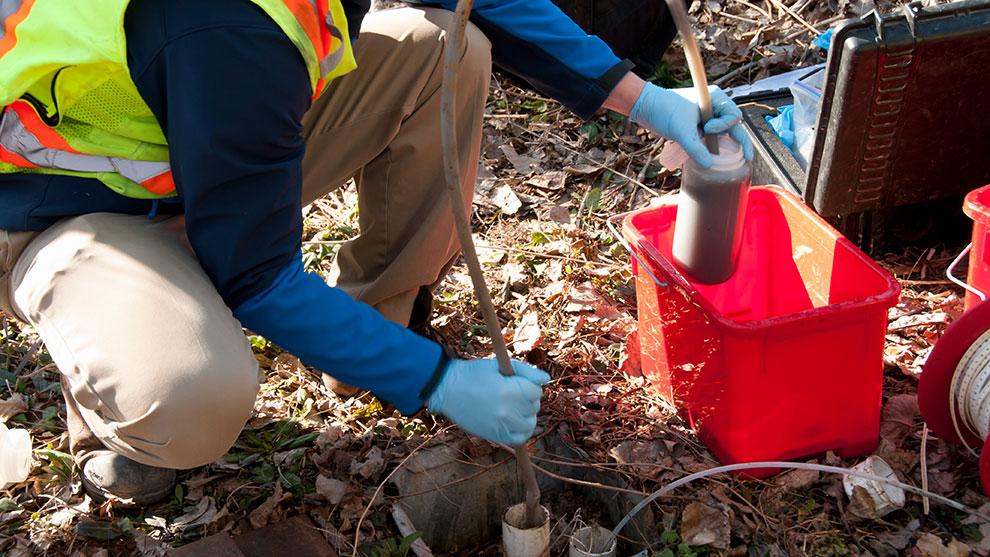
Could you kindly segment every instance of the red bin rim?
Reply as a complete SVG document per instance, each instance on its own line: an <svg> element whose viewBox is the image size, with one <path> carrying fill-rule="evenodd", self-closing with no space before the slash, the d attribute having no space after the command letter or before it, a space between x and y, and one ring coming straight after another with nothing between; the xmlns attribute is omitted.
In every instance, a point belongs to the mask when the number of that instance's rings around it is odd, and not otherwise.
<svg viewBox="0 0 990 557"><path fill-rule="evenodd" d="M978 223L985 225L990 225L990 184L969 192L965 197L963 207L964 213Z"/></svg>
<svg viewBox="0 0 990 557"><path fill-rule="evenodd" d="M901 292L901 284L805 204L794 194L778 186L768 185L764 186L750 186L751 198L753 192L763 192L776 198L782 203L789 203L802 209L804 213L822 227L844 249L850 249L853 255L874 272L884 279L887 285L884 291L862 298L759 320L741 322L727 318L704 297L690 281L671 263L664 258L658 259L652 250L644 250L647 261L662 269L669 282L668 288L676 286L691 294L691 296L720 327L742 333L756 334L760 331L822 315L825 310L832 314L879 306L885 309L896 304ZM637 216L655 209L677 205L671 198L658 205L632 212L623 219L622 232L634 247L647 242L630 223Z"/></svg>

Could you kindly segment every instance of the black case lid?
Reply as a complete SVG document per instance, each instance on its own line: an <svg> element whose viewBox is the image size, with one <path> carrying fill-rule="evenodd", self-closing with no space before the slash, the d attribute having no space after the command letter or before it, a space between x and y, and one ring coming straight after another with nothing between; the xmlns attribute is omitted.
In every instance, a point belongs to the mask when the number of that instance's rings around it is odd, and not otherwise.
<svg viewBox="0 0 990 557"><path fill-rule="evenodd" d="M990 0L965 0L923 9L918 2L903 6L900 13L882 17L875 13L861 19L844 21L836 28L826 66L827 75L818 122L816 140L804 190L805 201L823 216L837 216L962 194L990 182L990 48Z"/></svg>

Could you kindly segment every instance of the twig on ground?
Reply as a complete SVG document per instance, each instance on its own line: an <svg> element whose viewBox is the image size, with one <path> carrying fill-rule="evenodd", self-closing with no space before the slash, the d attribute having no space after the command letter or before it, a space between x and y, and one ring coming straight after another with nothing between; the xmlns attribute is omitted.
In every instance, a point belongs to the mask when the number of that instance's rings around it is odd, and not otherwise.
<svg viewBox="0 0 990 557"><path fill-rule="evenodd" d="M725 74L712 82L715 85L720 86L744 72L760 64L761 60L752 61L740 67Z"/></svg>
<svg viewBox="0 0 990 557"><path fill-rule="evenodd" d="M759 25L761 22L753 19L741 16L736 15L723 11L718 14L720 18L721 17L726 17L732 19L737 20L756 25Z"/></svg>
<svg viewBox="0 0 990 557"><path fill-rule="evenodd" d="M649 495L649 493L636 490L607 485L599 483L571 478L553 473L539 466L534 464L534 468L544 474L552 478L577 485L610 491L635 495L645 496Z"/></svg>
<svg viewBox="0 0 990 557"><path fill-rule="evenodd" d="M735 0L739 3L752 9L756 11L767 18L771 18L771 15L765 10L745 0Z"/></svg>
<svg viewBox="0 0 990 557"><path fill-rule="evenodd" d="M399 503L396 502L392 504L392 516L401 535L405 538L416 533L416 529L408 516ZM411 544L410 548L417 557L432 557L433 553L420 536Z"/></svg>
<svg viewBox="0 0 990 557"><path fill-rule="evenodd" d="M843 15L838 15L818 22L818 26L827 27L836 22L842 20L847 19L847 17ZM784 41L789 41L810 31L808 28L801 28L790 33L784 37ZM812 27L811 31L817 36L820 32Z"/></svg>
<svg viewBox="0 0 990 557"><path fill-rule="evenodd" d="M26 354L22 358L18 365L13 372L13 374L16 378L19 374L26 366L31 360L32 357L38 349L42 344L43 342L41 338L38 338L29 348Z"/></svg>
<svg viewBox="0 0 990 557"><path fill-rule="evenodd" d="M821 32L805 20L805 19L778 0L769 0L773 3L780 9L787 13L813 33L819 34Z"/></svg>

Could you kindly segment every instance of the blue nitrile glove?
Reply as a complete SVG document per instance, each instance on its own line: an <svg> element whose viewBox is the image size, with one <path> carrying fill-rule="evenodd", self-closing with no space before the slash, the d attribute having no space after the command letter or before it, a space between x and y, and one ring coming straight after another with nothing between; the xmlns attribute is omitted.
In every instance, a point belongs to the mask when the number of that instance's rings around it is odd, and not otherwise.
<svg viewBox="0 0 990 557"><path fill-rule="evenodd" d="M823 49L827 51L829 50L831 41L835 28L831 28L817 37L812 41L812 44L817 47Z"/></svg>
<svg viewBox="0 0 990 557"><path fill-rule="evenodd" d="M783 144L789 148L794 145L795 137L793 119L794 105L786 105L778 108L778 116L766 116L765 119L780 139Z"/></svg>
<svg viewBox="0 0 990 557"><path fill-rule="evenodd" d="M549 381L550 377L547 373L521 361L512 360L514 376L507 377L500 374L496 359L457 360L450 362L447 370L428 400L428 407L431 412L441 413L469 433L491 441L513 445L521 445L529 439L535 429L542 391L541 386Z"/></svg>
<svg viewBox="0 0 990 557"><path fill-rule="evenodd" d="M651 83L647 83L630 113L630 118L653 133L676 142L703 168L708 168L712 162L711 155L702 141L699 127L701 120L700 110L697 103L697 95L694 88L665 89ZM735 104L718 86L709 87L714 117L705 124L704 131L709 134L718 134L728 131L729 136L741 145L746 160L751 160L753 156L753 146L750 138L740 123L742 113Z"/></svg>

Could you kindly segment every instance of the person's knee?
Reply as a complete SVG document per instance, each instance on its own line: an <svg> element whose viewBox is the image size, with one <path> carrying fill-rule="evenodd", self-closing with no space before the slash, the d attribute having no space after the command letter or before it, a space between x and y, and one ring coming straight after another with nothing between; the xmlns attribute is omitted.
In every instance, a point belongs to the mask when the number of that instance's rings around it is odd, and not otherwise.
<svg viewBox="0 0 990 557"><path fill-rule="evenodd" d="M462 57L461 67L457 70L462 72L467 71L476 73L484 77L486 84L491 71L491 44L482 31L476 26L469 22L466 28L464 37L465 43L465 51Z"/></svg>
<svg viewBox="0 0 990 557"><path fill-rule="evenodd" d="M234 443L251 415L259 387L257 365L226 361L204 365L202 369L179 373L176 379L157 385L147 403L146 410L139 416L110 424L111 437L103 440L110 448L142 463L166 468L187 469L208 464L223 456Z"/></svg>
<svg viewBox="0 0 990 557"><path fill-rule="evenodd" d="M407 26L412 26L403 35L405 40L424 45L441 45L445 44L447 34L452 22L454 14L450 11L438 8L410 8L408 13L421 12L421 17L407 17L403 19ZM488 74L491 68L491 43L480 29L475 24L468 22L462 44L461 63L458 72L476 72ZM445 50L440 50L440 56L444 56Z"/></svg>
<svg viewBox="0 0 990 557"><path fill-rule="evenodd" d="M234 443L251 415L259 388L256 365L248 370L242 367L223 370L216 368L210 370L209 377L171 393L170 400L162 402L162 407L169 406L158 419L164 427L172 426L172 430L164 457L169 461L169 467L183 469L204 465L214 461L226 453Z"/></svg>

